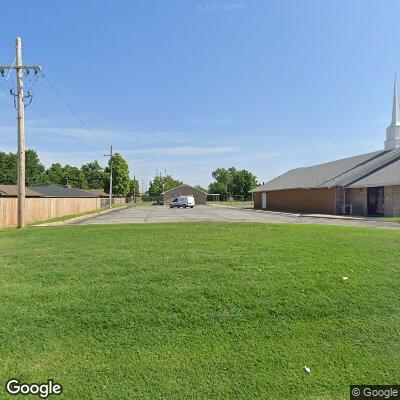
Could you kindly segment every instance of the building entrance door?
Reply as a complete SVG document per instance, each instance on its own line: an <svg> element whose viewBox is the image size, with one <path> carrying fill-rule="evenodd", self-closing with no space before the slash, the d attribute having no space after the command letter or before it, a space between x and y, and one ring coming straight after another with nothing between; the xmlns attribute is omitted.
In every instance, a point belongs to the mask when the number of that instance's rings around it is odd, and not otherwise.
<svg viewBox="0 0 400 400"><path fill-rule="evenodd" d="M384 187L370 187L372 188L368 188L368 215L373 216L383 216L384 214Z"/></svg>
<svg viewBox="0 0 400 400"><path fill-rule="evenodd" d="M267 208L267 195L264 191L264 193L262 193L262 208L265 209Z"/></svg>

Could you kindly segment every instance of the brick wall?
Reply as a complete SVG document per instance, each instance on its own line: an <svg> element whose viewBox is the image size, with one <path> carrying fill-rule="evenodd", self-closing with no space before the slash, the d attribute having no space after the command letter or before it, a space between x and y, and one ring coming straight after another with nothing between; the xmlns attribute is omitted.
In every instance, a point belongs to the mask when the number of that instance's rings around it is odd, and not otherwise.
<svg viewBox="0 0 400 400"><path fill-rule="evenodd" d="M393 202L392 216L400 216L400 186L392 186L392 204Z"/></svg>
<svg viewBox="0 0 400 400"><path fill-rule="evenodd" d="M400 216L400 186L386 186L384 190L384 203L384 212L385 216ZM362 215L368 215L368 188L352 188L350 189L346 189L346 204L353 204L353 206L358 208L362 207L363 211Z"/></svg>
<svg viewBox="0 0 400 400"><path fill-rule="evenodd" d="M257 193L253 193L254 208L257 209L261 209L261 192L255 192Z"/></svg>
<svg viewBox="0 0 400 400"><path fill-rule="evenodd" d="M353 205L353 214L367 215L368 211L367 194L367 188L347 188L346 191L346 200L345 198L346 205Z"/></svg>
<svg viewBox="0 0 400 400"><path fill-rule="evenodd" d="M277 211L300 212L311 213L338 214L342 214L343 198L343 189L339 187L338 188L320 189L298 189L275 191L267 192L267 209ZM353 204L353 214L360 215L368 215L368 188L347 188L345 201L346 205ZM400 185L396 186L385 186L385 216L400 216ZM262 193L254 193L254 208L261 209L262 205Z"/></svg>
<svg viewBox="0 0 400 400"><path fill-rule="evenodd" d="M340 214L339 215L343 213L344 197L344 192L342 187L336 187L335 190L335 202L336 214Z"/></svg>
<svg viewBox="0 0 400 400"><path fill-rule="evenodd" d="M321 188L319 189L296 189L273 191L267 192L267 210L309 213L336 214L337 210L336 201L337 192L336 188ZM258 192L254 194L254 207L257 209L261 209L262 203L262 193Z"/></svg>
<svg viewBox="0 0 400 400"><path fill-rule="evenodd" d="M385 216L400 216L400 186L388 186L386 187L385 188Z"/></svg>
<svg viewBox="0 0 400 400"><path fill-rule="evenodd" d="M196 205L205 205L207 198L207 194L195 188L188 186L183 186L172 189L161 195L161 200L164 205L169 205L176 197L183 196L194 196Z"/></svg>

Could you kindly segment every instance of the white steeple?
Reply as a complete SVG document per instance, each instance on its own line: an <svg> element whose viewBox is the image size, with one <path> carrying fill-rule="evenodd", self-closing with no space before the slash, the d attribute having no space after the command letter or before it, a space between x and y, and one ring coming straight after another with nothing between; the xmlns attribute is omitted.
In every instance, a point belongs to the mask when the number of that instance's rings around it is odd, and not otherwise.
<svg viewBox="0 0 400 400"><path fill-rule="evenodd" d="M387 129L387 135L385 143L385 150L392 150L396 149L400 147L400 105L397 87L397 81L395 73L394 86L393 99L392 118L391 125Z"/></svg>

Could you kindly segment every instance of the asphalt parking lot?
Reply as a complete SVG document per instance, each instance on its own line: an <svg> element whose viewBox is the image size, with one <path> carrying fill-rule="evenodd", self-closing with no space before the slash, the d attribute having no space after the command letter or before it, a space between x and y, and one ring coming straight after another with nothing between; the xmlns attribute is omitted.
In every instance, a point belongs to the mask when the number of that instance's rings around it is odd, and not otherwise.
<svg viewBox="0 0 400 400"><path fill-rule="evenodd" d="M163 206L141 206L122 209L74 223L79 225L102 224L148 223L165 222L198 221L250 222L269 223L326 224L330 225L353 226L385 228L400 229L400 224L373 220L352 220L306 217L299 217L246 208L218 206L197 206L192 209L188 208L184 209L175 208L171 209Z"/></svg>

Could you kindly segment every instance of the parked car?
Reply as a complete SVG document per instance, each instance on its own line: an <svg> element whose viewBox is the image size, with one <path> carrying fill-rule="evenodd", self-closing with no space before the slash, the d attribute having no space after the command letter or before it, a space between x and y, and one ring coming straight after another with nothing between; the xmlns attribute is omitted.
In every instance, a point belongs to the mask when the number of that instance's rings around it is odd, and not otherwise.
<svg viewBox="0 0 400 400"><path fill-rule="evenodd" d="M188 207L193 208L195 205L195 201L193 196L180 196L176 198L170 203L170 208L178 207L179 209L180 207L184 208Z"/></svg>

